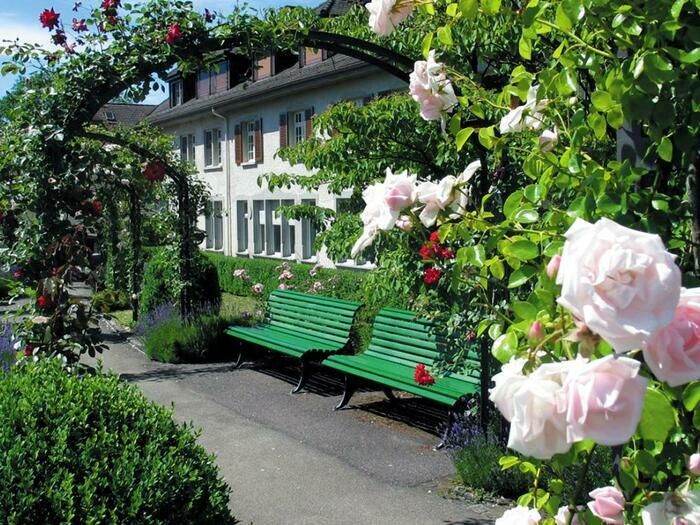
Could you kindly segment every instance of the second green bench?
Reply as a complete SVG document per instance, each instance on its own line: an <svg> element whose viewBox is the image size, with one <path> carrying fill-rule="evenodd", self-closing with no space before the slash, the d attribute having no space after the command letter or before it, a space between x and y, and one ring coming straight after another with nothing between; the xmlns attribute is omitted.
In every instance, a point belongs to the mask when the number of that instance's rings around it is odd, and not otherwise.
<svg viewBox="0 0 700 525"><path fill-rule="evenodd" d="M231 326L225 332L240 341L241 345L235 366L239 366L243 359L243 342L251 343L256 346L282 353L300 359L300 376L298 385L292 392L298 392L304 385L308 377L310 357L316 354L332 353L345 349L350 340L350 333L355 315L361 304L359 303L288 290L275 290L269 297L264 321L255 327Z"/></svg>

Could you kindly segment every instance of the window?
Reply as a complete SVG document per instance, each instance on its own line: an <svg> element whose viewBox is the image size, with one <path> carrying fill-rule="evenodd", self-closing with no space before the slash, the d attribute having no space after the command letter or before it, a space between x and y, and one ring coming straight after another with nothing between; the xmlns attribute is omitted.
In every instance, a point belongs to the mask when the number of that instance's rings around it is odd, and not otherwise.
<svg viewBox="0 0 700 525"><path fill-rule="evenodd" d="M194 135L185 135L180 137L180 158L184 161L195 162L195 139Z"/></svg>
<svg viewBox="0 0 700 525"><path fill-rule="evenodd" d="M106 111L105 114L106 121L111 122L116 122L117 119L116 118L115 114L111 111Z"/></svg>
<svg viewBox="0 0 700 525"><path fill-rule="evenodd" d="M210 250L223 250L223 208L221 200L212 200L209 204L205 218L206 228L206 248Z"/></svg>
<svg viewBox="0 0 700 525"><path fill-rule="evenodd" d="M301 220L302 252L302 259L310 259L316 255L314 245L317 233L316 229L311 220L305 218ZM315 205L316 201L313 199L303 199L301 204L308 205Z"/></svg>
<svg viewBox="0 0 700 525"><path fill-rule="evenodd" d="M216 166L220 166L222 162L221 151L221 130L219 129L205 130L205 142L204 146L205 164L206 167Z"/></svg>
<svg viewBox="0 0 700 525"><path fill-rule="evenodd" d="M237 252L246 252L248 249L248 202L244 200L240 200L236 202L237 212L237 219L236 223L237 239Z"/></svg>
<svg viewBox="0 0 700 525"><path fill-rule="evenodd" d="M183 104L183 85L182 80L175 80L170 83L170 103L171 107L174 107Z"/></svg>
<svg viewBox="0 0 700 525"><path fill-rule="evenodd" d="M282 206L294 205L294 200L260 200L253 201L254 239L254 253L275 256L289 257L295 253L296 229L286 218L276 212Z"/></svg>
<svg viewBox="0 0 700 525"><path fill-rule="evenodd" d="M243 122L243 162L250 162L255 161L256 157L255 143L256 141L256 126L254 121Z"/></svg>
<svg viewBox="0 0 700 525"><path fill-rule="evenodd" d="M288 121L290 124L288 128L289 137L288 142L289 146L294 146L302 142L305 137L305 129L306 127L304 111L297 111L289 114Z"/></svg>

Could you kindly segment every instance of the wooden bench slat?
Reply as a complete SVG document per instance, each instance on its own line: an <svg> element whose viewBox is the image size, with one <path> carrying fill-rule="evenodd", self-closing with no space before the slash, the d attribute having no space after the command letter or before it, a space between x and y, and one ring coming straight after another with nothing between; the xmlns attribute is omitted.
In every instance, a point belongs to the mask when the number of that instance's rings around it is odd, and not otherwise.
<svg viewBox="0 0 700 525"><path fill-rule="evenodd" d="M331 309L346 310L344 311L355 312L361 305L361 303L328 297L320 295L310 294L299 292L292 290L276 290L271 293L271 296L283 297L288 300L292 301L296 301L308 304L317 304Z"/></svg>
<svg viewBox="0 0 700 525"><path fill-rule="evenodd" d="M302 314L306 317L313 317L330 321L341 324L343 327L347 327L348 323L352 323L353 316L344 312L340 313L322 312L315 309L311 309L305 306L297 306L293 304L281 302L278 300L268 302L268 311L274 310L283 311L287 311Z"/></svg>
<svg viewBox="0 0 700 525"><path fill-rule="evenodd" d="M317 316L309 312L291 311L290 310L278 305L272 305L268 307L268 315L272 318L276 318L294 320L298 320L302 322L307 322L312 321L314 325L318 325L320 330L321 327L329 327L339 330L343 333L347 331L348 323Z"/></svg>
<svg viewBox="0 0 700 525"><path fill-rule="evenodd" d="M348 321L352 319L354 315L353 312L345 309L341 309L330 306L325 307L318 303L307 303L297 300L294 296L293 298L283 297L271 297L267 304L273 304L286 307L289 306L304 310L315 314L321 316L335 317L342 320Z"/></svg>

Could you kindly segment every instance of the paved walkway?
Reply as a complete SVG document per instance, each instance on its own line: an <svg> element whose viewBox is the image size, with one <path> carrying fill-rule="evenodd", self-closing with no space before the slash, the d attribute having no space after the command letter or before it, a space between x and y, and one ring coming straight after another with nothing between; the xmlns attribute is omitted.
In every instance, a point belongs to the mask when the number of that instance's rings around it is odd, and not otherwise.
<svg viewBox="0 0 700 525"><path fill-rule="evenodd" d="M228 363L200 365L169 365L152 362L113 331L107 334L111 349L103 355L104 368L112 370L139 387L152 400L167 406L174 402L176 418L202 428L200 443L216 455L222 474L232 488L231 509L244 525L367 525L490 524L503 510L485 505L467 506L464 502L446 500L437 494L440 486L445 486L454 475L448 454L431 450L438 438L425 430L438 424L445 414L418 400L403 400L397 408L391 406L380 393L368 391L356 394L354 409L332 412L342 390L339 378L325 373L316 375L309 385L309 393L290 395L295 379L294 368L283 361L235 370ZM401 420L416 421L409 425Z"/></svg>

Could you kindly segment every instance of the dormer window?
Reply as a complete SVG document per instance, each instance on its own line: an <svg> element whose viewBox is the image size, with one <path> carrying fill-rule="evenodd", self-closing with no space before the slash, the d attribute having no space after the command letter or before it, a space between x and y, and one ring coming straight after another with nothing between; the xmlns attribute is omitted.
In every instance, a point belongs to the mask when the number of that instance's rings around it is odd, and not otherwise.
<svg viewBox="0 0 700 525"><path fill-rule="evenodd" d="M111 111L105 111L105 119L106 121L111 123L115 123L117 119L116 118L115 114Z"/></svg>
<svg viewBox="0 0 700 525"><path fill-rule="evenodd" d="M183 104L183 83L181 79L171 81L170 86L170 106L173 107Z"/></svg>

